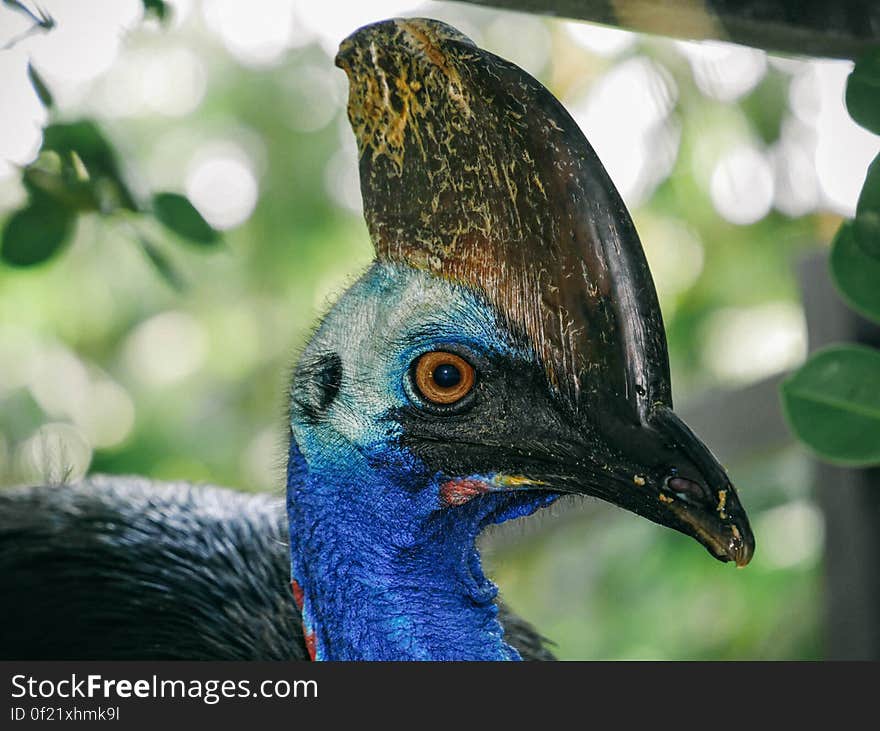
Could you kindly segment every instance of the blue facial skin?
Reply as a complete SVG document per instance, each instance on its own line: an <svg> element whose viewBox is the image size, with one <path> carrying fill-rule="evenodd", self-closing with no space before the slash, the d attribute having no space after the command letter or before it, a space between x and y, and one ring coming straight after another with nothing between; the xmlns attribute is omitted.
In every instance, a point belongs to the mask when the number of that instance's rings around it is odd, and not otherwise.
<svg viewBox="0 0 880 731"><path fill-rule="evenodd" d="M475 352L525 360L534 357L515 346L491 310L471 291L401 265L375 264L333 307L302 355L291 391L291 438L287 479L293 579L303 591L303 618L306 634L313 634L317 660L519 660L518 652L505 643L495 604L497 589L483 574L474 541L484 526L531 513L556 498L548 493L497 491L486 493L454 508L443 504L439 486L453 477L491 480L494 476L434 474L399 442L403 428L390 414L411 402L407 386L410 364L422 353L452 345Z"/></svg>

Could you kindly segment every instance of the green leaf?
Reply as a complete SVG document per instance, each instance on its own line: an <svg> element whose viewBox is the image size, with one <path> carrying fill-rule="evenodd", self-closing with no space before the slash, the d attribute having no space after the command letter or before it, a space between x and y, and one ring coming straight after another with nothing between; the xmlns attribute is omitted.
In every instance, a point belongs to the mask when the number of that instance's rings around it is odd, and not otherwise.
<svg viewBox="0 0 880 731"><path fill-rule="evenodd" d="M32 63L28 62L28 76L35 91L43 106L48 109L52 108L54 102L52 95L40 74L37 72Z"/></svg>
<svg viewBox="0 0 880 731"><path fill-rule="evenodd" d="M880 322L880 259L868 254L858 245L854 233L854 225L850 222L843 222L832 244L830 259L830 267L832 278L841 296L850 307L864 316Z"/></svg>
<svg viewBox="0 0 880 731"><path fill-rule="evenodd" d="M856 217L854 223L854 232L857 243L868 255L880 259L880 153L869 166L857 206Z"/></svg>
<svg viewBox="0 0 880 731"><path fill-rule="evenodd" d="M880 261L880 211L870 210L858 215L853 222L853 232L854 238L858 246L867 256Z"/></svg>
<svg viewBox="0 0 880 731"><path fill-rule="evenodd" d="M43 150L37 159L24 169L22 181L32 199L51 199L67 208L81 212L95 211L100 210L100 203L94 182L86 175L84 179L77 172L77 167L84 167L81 161L77 164L78 157L73 157L74 153L65 160L53 150Z"/></svg>
<svg viewBox="0 0 880 731"><path fill-rule="evenodd" d="M118 167L116 156L112 146L97 125L90 120L81 120L73 122L52 124L44 129L43 148L53 150L63 157L67 157L71 152L75 151L88 167L111 168Z"/></svg>
<svg viewBox="0 0 880 731"><path fill-rule="evenodd" d="M846 90L846 104L850 115L857 123L875 133L880 134L880 48L876 48L858 60L853 71L848 78Z"/></svg>
<svg viewBox="0 0 880 731"><path fill-rule="evenodd" d="M37 199L15 213L7 220L2 233L2 246L0 256L7 264L23 267L36 265L49 259L59 250L70 237L75 219L74 215L65 207L47 199Z"/></svg>
<svg viewBox="0 0 880 731"><path fill-rule="evenodd" d="M75 188L86 182L90 185L99 210L104 213L109 213L119 207L136 212L139 208L124 179L117 155L113 147L96 124L88 119L73 122L53 124L44 129L43 151L55 151L64 162L63 173L65 185ZM87 173L88 181L83 181L83 170Z"/></svg>
<svg viewBox="0 0 880 731"><path fill-rule="evenodd" d="M161 23L167 22L171 16L171 9L164 0L142 0L145 17L154 17Z"/></svg>
<svg viewBox="0 0 880 731"><path fill-rule="evenodd" d="M821 457L835 463L856 466L880 465L880 351L860 345L835 345L817 352L796 372L783 382L781 389L784 414L797 437Z"/></svg>
<svg viewBox="0 0 880 731"><path fill-rule="evenodd" d="M213 245L219 242L220 238L219 233L208 224L202 216L185 196L174 193L163 192L156 194L153 198L153 210L158 220L175 233L189 241L203 245Z"/></svg>

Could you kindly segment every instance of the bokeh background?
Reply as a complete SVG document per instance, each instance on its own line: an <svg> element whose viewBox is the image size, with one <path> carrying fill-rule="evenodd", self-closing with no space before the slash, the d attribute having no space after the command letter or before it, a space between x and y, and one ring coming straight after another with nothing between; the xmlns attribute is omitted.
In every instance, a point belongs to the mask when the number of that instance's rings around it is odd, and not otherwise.
<svg viewBox="0 0 880 731"><path fill-rule="evenodd" d="M331 61L339 40L364 23L398 15L426 15L450 22L486 48L523 66L561 98L590 139L632 211L655 278L668 331L676 403L680 406L790 370L806 355L806 329L793 262L827 244L843 216L852 214L867 166L880 144L851 121L842 102L849 62L788 58L727 44L681 42L600 27L443 2L268 0L175 0L170 24L144 18L140 0L42 0L58 27L0 50L0 221L25 200L19 168L35 159L48 116L26 76L30 58L57 100L51 120L96 119L119 151L134 189L183 191L225 239L214 249L197 248L158 230L151 233L188 286L178 292L156 273L125 217L81 216L73 243L47 264L24 270L0 265L0 486L77 477L90 472L131 473L279 492L283 489L285 392L289 369L316 319L369 262L372 253L360 209L356 151L345 115L346 81ZM569 503L487 539L486 560L507 601L553 640L562 658L813 658L821 656L823 522L812 493L811 458L792 443L768 448L728 465L755 527L759 552L745 572L716 563L692 541L599 502ZM30 25L24 15L0 6L0 46Z"/></svg>

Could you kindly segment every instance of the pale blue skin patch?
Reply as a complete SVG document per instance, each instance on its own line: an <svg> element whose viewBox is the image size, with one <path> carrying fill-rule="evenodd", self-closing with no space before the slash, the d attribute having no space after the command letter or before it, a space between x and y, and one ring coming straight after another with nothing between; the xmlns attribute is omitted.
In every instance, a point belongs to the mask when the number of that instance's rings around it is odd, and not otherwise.
<svg viewBox="0 0 880 731"><path fill-rule="evenodd" d="M497 352L514 355L517 349L507 340L492 310L469 290L408 267L388 264L376 264L339 299L303 352L303 360L329 352L336 352L342 360L344 378L341 390L328 411L326 421L346 441L368 447L378 437L384 440L387 434L376 435L377 420L388 410L408 404L404 381L410 365L417 356L446 344L464 345L480 352ZM299 424L294 420L290 425L304 455L310 462L308 447L313 426Z"/></svg>

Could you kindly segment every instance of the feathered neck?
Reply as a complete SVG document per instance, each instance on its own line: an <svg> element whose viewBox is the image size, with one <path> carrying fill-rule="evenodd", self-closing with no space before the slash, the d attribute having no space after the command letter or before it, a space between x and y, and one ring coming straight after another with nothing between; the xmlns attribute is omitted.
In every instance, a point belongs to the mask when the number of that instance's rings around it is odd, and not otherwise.
<svg viewBox="0 0 880 731"><path fill-rule="evenodd" d="M410 522L403 512L389 515L389 520L375 520L376 510L360 504L369 495L402 496L403 501L436 500L437 491L429 487L404 496L400 485L371 485L370 491L359 489L358 480L380 478L353 453L342 468L310 468L293 442L288 463L288 512L290 524L293 593L302 614L307 647L315 660L519 660L519 653L505 642L495 603L497 588L484 575L474 542L480 530L489 523L532 512L548 499L536 499L528 506L505 495L489 495L453 511L436 509L424 520ZM389 496L387 510L402 511L398 499Z"/></svg>

